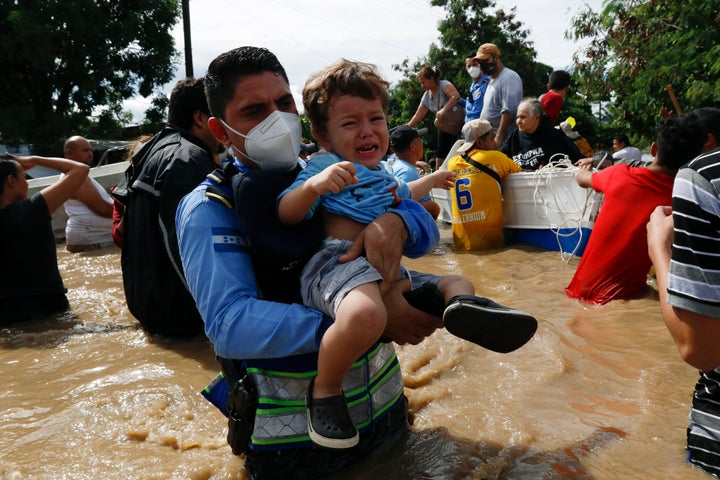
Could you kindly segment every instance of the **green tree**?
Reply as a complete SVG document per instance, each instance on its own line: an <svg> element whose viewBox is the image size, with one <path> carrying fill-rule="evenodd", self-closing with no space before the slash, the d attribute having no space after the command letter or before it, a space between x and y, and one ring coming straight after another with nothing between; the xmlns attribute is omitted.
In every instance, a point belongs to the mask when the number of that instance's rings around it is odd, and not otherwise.
<svg viewBox="0 0 720 480"><path fill-rule="evenodd" d="M180 17L180 6L177 0L75 0L71 2L60 0L7 0L0 3L0 43L3 47L0 57L0 70L4 72L0 88L0 131L5 141L51 145L74 131L99 106L107 107L102 116L102 123L108 123L108 117L121 112L117 107L124 100L138 94L148 97L155 88L168 83L173 78L173 61L178 57L170 31Z"/></svg>
<svg viewBox="0 0 720 480"><path fill-rule="evenodd" d="M408 59L392 68L404 74L405 78L392 88L389 111L389 122L391 126L406 123L415 112L423 92L417 79L417 73L425 64L439 68L444 77L455 85L463 96L471 81L465 70L465 58L474 53L482 43L495 43L501 51L503 64L517 72L523 80L523 91L526 96L538 96L546 91L545 86L551 67L535 61L536 53L528 31L515 18L516 10L515 6L508 12L497 8L494 0L430 0L430 5L444 8L447 16L438 22L439 39L438 44L431 44L427 55L412 62ZM424 139L428 150L434 149L435 137L431 135ZM432 127L434 117L428 115L420 126Z"/></svg>
<svg viewBox="0 0 720 480"><path fill-rule="evenodd" d="M573 21L569 36L574 39L587 41L589 46L575 56L578 80L586 92L593 92L589 100L609 102L609 127L616 132L626 132L634 143L648 145L655 137L659 109L664 106L673 109L667 86L671 85L683 112L702 106L720 106L720 22L720 2L716 0L687 0L683 2L672 0L607 0L601 12L594 12L587 6Z"/></svg>
<svg viewBox="0 0 720 480"><path fill-rule="evenodd" d="M166 123L169 104L169 99L167 95L163 94L158 94L153 98L151 107L146 110L144 120L140 126L141 133L144 134L153 135L163 129Z"/></svg>

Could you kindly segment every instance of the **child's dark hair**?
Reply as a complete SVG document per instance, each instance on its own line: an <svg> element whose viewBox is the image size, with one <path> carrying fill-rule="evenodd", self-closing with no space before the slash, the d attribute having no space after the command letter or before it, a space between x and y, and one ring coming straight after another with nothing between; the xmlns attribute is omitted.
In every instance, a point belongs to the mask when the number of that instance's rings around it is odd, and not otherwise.
<svg viewBox="0 0 720 480"><path fill-rule="evenodd" d="M677 170L699 155L706 139L706 134L697 118L687 115L682 117L671 117L660 122L656 141L657 145L657 154L658 164Z"/></svg>
<svg viewBox="0 0 720 480"><path fill-rule="evenodd" d="M327 127L328 111L332 98L343 95L353 95L369 100L378 99L382 106L383 112L387 107L389 100L389 83L380 76L375 66L371 64L341 59L339 62L312 75L307 81L303 90L303 102L305 113L312 125L313 130L320 132L325 132Z"/></svg>
<svg viewBox="0 0 720 480"><path fill-rule="evenodd" d="M561 90L569 86L571 81L571 76L567 71L561 70L557 70L552 72L549 76L548 87L552 90Z"/></svg>

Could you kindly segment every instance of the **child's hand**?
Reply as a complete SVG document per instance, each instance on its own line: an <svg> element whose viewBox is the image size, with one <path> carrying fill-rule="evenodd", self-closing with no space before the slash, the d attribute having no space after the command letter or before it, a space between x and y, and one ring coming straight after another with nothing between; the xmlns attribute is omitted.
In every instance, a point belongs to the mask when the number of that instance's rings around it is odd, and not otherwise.
<svg viewBox="0 0 720 480"><path fill-rule="evenodd" d="M355 177L356 169L352 162L344 161L329 166L319 173L307 180L308 186L318 195L322 195L329 192L337 193L347 186L358 183L358 179Z"/></svg>
<svg viewBox="0 0 720 480"><path fill-rule="evenodd" d="M433 188L441 188L447 190L453 188L456 176L454 172L447 170L438 170L429 175L434 181Z"/></svg>

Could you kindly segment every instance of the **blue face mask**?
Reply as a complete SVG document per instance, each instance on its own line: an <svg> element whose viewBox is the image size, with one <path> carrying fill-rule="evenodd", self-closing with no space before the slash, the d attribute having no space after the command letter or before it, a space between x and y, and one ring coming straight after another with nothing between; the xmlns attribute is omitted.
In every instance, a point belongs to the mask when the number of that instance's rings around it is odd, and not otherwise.
<svg viewBox="0 0 720 480"><path fill-rule="evenodd" d="M236 156L241 155L256 164L263 170L282 172L287 172L296 166L301 143L301 128L298 115L291 113L276 110L254 127L245 135L232 128L220 118L221 123L230 131L241 137L245 138L245 152L236 146L231 147Z"/></svg>

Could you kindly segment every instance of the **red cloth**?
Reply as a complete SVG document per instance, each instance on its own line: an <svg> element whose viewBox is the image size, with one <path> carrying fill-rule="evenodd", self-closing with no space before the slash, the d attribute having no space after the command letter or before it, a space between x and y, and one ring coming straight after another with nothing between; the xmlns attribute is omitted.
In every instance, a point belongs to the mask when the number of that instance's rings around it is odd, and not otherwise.
<svg viewBox="0 0 720 480"><path fill-rule="evenodd" d="M653 210L660 205L670 205L674 178L647 168L619 164L592 174L592 185L595 190L604 193L604 200L587 245L574 276L566 290L567 296L591 303L605 304L611 300L636 298L644 293L647 286L647 275L652 264L648 255L646 225Z"/></svg>
<svg viewBox="0 0 720 480"><path fill-rule="evenodd" d="M118 230L119 225L124 213L125 206L116 199L114 199L113 207L112 226L111 232L112 238L115 244L120 248L122 248L122 232Z"/></svg>
<svg viewBox="0 0 720 480"><path fill-rule="evenodd" d="M563 100L562 96L555 92L550 90L541 97L541 103L546 114L548 115L550 122L553 126L558 124L559 117L562 106Z"/></svg>

